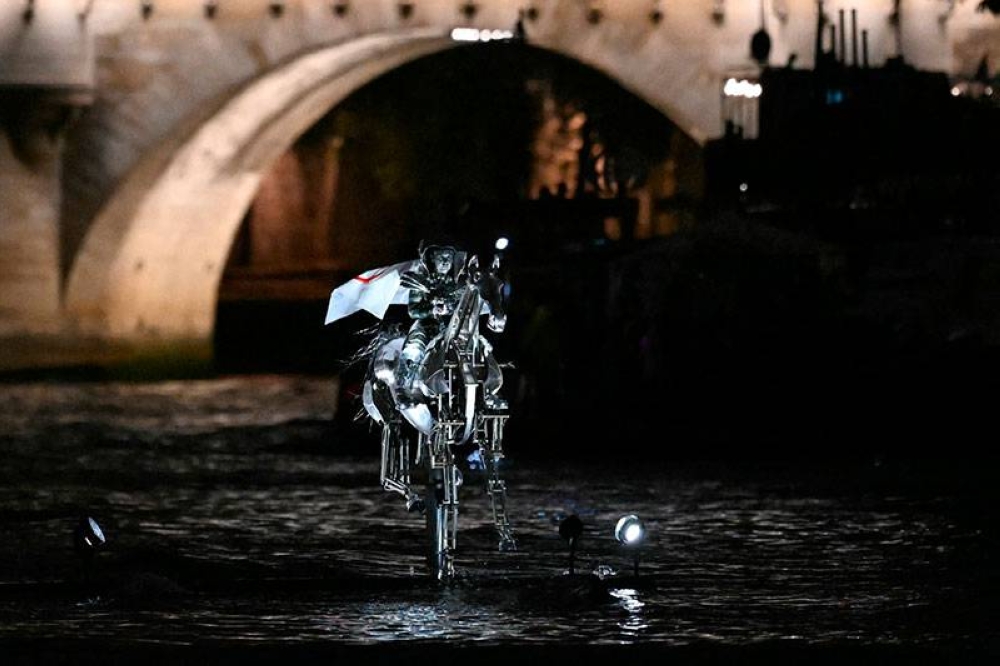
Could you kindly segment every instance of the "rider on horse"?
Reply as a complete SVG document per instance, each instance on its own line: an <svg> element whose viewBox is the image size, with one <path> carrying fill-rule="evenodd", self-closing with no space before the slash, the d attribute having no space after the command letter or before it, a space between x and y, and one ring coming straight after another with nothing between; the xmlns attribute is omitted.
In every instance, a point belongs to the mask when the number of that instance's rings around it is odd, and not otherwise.
<svg viewBox="0 0 1000 666"><path fill-rule="evenodd" d="M403 408L422 400L417 384L418 372L429 342L437 335L454 310L461 295L462 284L460 280L464 267L465 254L450 244L426 244L422 242L419 250L420 260L416 266L401 276L401 286L409 288L408 314L414 320L403 344L397 368L397 399Z"/></svg>
<svg viewBox="0 0 1000 666"><path fill-rule="evenodd" d="M505 330L508 284L501 274L499 254L488 266L481 266L476 255L469 258L452 243L421 243L418 260L369 271L336 290L330 300L334 318L359 307L381 316L388 304L406 302L412 322L407 332L395 322L384 324L359 356L370 360L362 397L368 417L382 426L382 459L380 477L384 489L405 497L407 510L425 513L432 544L431 554L432 569L439 578L453 575L461 474L456 464L464 456L471 469L482 469L501 551L517 549L506 513L506 486L500 471L504 430L509 408L499 393L503 380L502 370L480 328L483 315L486 327L497 334ZM414 469L421 470L428 493L422 496L412 487ZM388 281L397 275L398 283Z"/></svg>

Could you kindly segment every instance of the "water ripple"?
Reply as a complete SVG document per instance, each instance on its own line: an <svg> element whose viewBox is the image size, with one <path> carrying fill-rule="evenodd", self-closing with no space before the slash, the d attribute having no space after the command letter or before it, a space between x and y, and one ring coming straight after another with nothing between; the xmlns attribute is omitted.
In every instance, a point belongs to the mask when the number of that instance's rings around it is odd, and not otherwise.
<svg viewBox="0 0 1000 666"><path fill-rule="evenodd" d="M331 640L347 644L441 641L545 644L571 640L594 644L755 644L771 640L810 644L920 644L995 639L996 587L982 582L1000 580L992 510L954 487L899 486L882 478L858 482L870 469L816 470L803 466L765 472L647 462L612 467L571 461L512 464L508 469L511 517L521 546L517 553L498 553L482 481L469 473L463 492L457 585L440 588L423 580L423 522L377 486L378 458L338 456L328 428L335 393L328 379L258 377L197 382L0 385L0 446L6 460L0 475L0 638L109 637L124 641L185 645L204 639L294 643ZM93 563L99 590L88 589L68 537L82 509L100 517L112 546ZM630 576L635 561L612 538L613 523L625 512L639 513L649 529L649 540L639 554L640 578ZM575 561L576 571L607 571L602 585L566 576L568 553L555 528L571 512L585 522Z"/></svg>

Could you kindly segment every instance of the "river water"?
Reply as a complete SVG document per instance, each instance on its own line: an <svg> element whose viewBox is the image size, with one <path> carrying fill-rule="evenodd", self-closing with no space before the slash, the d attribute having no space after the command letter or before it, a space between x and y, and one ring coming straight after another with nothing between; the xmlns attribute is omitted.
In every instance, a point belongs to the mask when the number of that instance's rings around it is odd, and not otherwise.
<svg viewBox="0 0 1000 666"><path fill-rule="evenodd" d="M955 470L895 460L768 463L650 459L602 460L531 456L529 441L508 442L509 513L520 545L517 553L498 553L480 480L468 471L462 497L457 579L453 585L434 585L424 576L422 519L378 487L377 439L358 442L333 426L338 384L335 378L271 375L168 382L45 382L0 384L0 645L26 661L77 660L95 646L148 661L149 649L180 650L199 645L224 660L230 648L299 649L298 656L354 646L512 647L544 653L562 646L639 646L633 658L677 650L689 657L723 649L746 658L758 646L790 646L840 655L859 646L898 655L945 655L964 662L996 653L999 573L993 470ZM108 548L87 564L74 553L72 533L80 515L94 516L107 534ZM641 515L650 533L636 560L614 542L613 525L625 512ZM577 513L585 525L570 577L567 546L556 533L561 518Z"/></svg>

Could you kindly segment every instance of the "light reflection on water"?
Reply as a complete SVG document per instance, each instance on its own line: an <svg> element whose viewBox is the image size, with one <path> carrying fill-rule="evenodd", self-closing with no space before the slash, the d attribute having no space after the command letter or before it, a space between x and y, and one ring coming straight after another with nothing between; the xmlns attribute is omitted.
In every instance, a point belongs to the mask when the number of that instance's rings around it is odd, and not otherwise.
<svg viewBox="0 0 1000 666"><path fill-rule="evenodd" d="M642 610L645 605L640 599L637 591L630 588L617 588L611 590L610 594L620 602L621 606L628 614L628 618L619 624L623 638L631 639L640 637L643 630L649 628L644 620Z"/></svg>
<svg viewBox="0 0 1000 666"><path fill-rule="evenodd" d="M486 498L472 473L463 489L457 584L442 589L423 580L422 523L377 486L378 460L375 441L370 456L344 456L329 425L335 394L332 380L274 376L194 382L0 385L0 443L5 460L0 479L0 637L98 637L181 645L205 639L295 643L322 640L362 644L396 641L650 643L677 645L706 641L737 645L777 639L810 643L921 644L997 635L990 622L991 596L979 581L997 578L988 510L977 514L954 488L886 487L877 479L859 484L856 471L785 467L779 473L645 461L624 468L572 462L521 462L517 442L508 442L510 510L521 548L518 553L497 554ZM84 508L98 516L114 547L95 561L100 587L86 592L58 585L81 578L68 535ZM638 581L631 579L632 559L615 544L611 530L623 512L640 514L649 530ZM577 572L608 568L607 587L563 575L569 559L555 528L571 512L585 521L576 562Z"/></svg>

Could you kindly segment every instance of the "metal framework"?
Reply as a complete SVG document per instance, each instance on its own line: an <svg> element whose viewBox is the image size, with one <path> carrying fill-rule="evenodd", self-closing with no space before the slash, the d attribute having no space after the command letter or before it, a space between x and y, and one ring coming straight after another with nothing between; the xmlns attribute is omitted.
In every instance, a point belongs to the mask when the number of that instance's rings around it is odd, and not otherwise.
<svg viewBox="0 0 1000 666"><path fill-rule="evenodd" d="M371 417L382 425L380 483L385 490L403 496L408 511L425 513L428 536L428 564L431 575L441 581L454 577L460 501L462 452L477 451L485 472L485 483L501 551L517 550L508 517L506 484L501 475L504 430L509 414L508 403L498 395L502 382L502 368L492 356L492 347L479 331L480 316L488 311L491 329L502 332L505 320L503 308L504 282L497 277L499 262L495 259L489 271L480 271L475 256L464 272L453 310L429 344L419 364L415 380L408 378L407 399L401 399L399 363L404 345L402 332L398 328L380 339L373 354L364 393L365 407ZM414 476L421 476L427 488L423 497L415 489ZM413 393L424 399L413 403Z"/></svg>

